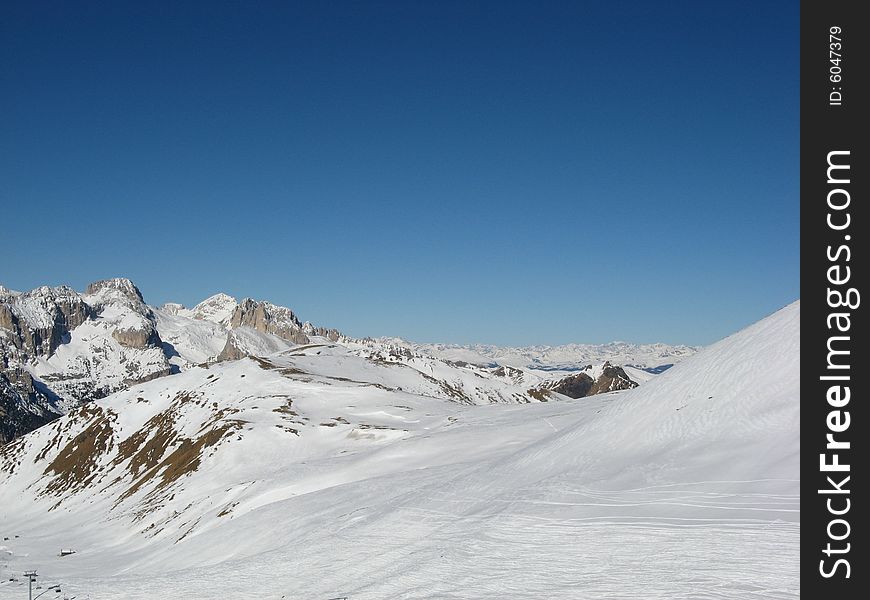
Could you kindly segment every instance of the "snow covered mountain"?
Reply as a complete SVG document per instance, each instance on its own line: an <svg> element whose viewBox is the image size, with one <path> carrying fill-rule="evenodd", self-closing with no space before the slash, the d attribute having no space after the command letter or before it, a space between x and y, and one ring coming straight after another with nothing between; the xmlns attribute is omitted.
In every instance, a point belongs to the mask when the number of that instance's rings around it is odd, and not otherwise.
<svg viewBox="0 0 870 600"><path fill-rule="evenodd" d="M214 295L190 310L174 303L157 310L145 304L142 294L129 279L118 278L92 283L82 294L66 286L42 287L22 294L0 286L0 444L55 418L84 402L103 397L136 384L183 370L197 363L269 352L323 337L337 340L340 333L300 322L289 309L247 299L240 304L225 294Z"/></svg>
<svg viewBox="0 0 870 600"><path fill-rule="evenodd" d="M129 280L120 278L92 283L82 295L69 287L42 287L24 294L0 287L0 444L27 432L86 402L152 379L178 373L206 363L270 356L305 344L337 344L355 356L382 363L401 364L430 379L426 393L467 404L542 401L628 388L653 376L641 367L648 363L661 366L660 359L676 360L690 353L686 348L655 345L656 361L648 361L651 349L620 344L605 347L579 346L585 353L559 354L555 350L517 358L517 350L486 347L489 355L381 339L353 340L332 329L301 321L290 308L248 298L239 301L223 292L210 297L190 309L172 302L158 308L147 306L139 289ZM577 362L581 358L618 357L638 366L610 367L619 370L616 379L598 363L592 381L586 381L595 361ZM543 363L548 355L562 362Z"/></svg>
<svg viewBox="0 0 870 600"><path fill-rule="evenodd" d="M148 381L87 404L0 449L0 506L4 506L0 599L21 597L23 570L37 568L46 584L61 583L66 593L80 597L145 599L163 596L257 598L674 598L799 597L799 302L702 351L636 388L561 402L480 404L471 382L488 380L482 367L452 365L397 346L390 350L364 342L294 345L270 355L193 366L176 375ZM520 378L524 387L535 374L503 366L488 373L491 380ZM469 369L446 389L441 369Z"/></svg>
<svg viewBox="0 0 870 600"><path fill-rule="evenodd" d="M26 293L0 293L0 376L7 382L2 401L9 406L16 405L46 421L85 401L100 397L138 382L169 374L170 368L160 344L152 311L146 306L137 288L127 280L116 279L92 283L83 295L68 287L41 287ZM6 439L27 430L27 421L4 422Z"/></svg>

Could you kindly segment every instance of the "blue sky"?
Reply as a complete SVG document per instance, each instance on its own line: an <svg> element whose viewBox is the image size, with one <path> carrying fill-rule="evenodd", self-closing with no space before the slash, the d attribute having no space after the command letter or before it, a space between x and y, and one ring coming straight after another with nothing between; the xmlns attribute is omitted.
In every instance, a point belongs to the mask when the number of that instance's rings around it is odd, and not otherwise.
<svg viewBox="0 0 870 600"><path fill-rule="evenodd" d="M36 2L0 4L0 204L3 226L0 283L18 290L64 282L81 290L90 280L128 275L153 305L172 300L191 305L218 290L292 306L303 318L357 335L399 335L413 340L510 344L627 341L708 344L799 298L798 2L188 2Z"/></svg>

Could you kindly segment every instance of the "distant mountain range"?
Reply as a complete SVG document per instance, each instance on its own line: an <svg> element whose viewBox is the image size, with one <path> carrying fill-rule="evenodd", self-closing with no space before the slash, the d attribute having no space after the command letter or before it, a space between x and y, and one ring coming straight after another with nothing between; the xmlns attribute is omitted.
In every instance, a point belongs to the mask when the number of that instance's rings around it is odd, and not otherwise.
<svg viewBox="0 0 870 600"><path fill-rule="evenodd" d="M503 347L483 344L465 345L438 343L416 343L397 338L379 338L380 341L404 346L425 354L455 361L459 360L480 364L491 363L541 371L555 370L568 371L581 369L587 365L608 362L615 364L628 365L653 372L662 370L697 352L700 348L695 346L662 344L637 344L617 341L605 344L572 344L553 346Z"/></svg>
<svg viewBox="0 0 870 600"><path fill-rule="evenodd" d="M190 309L172 302L159 307L147 306L139 289L128 279L118 278L94 282L82 294L67 286L43 287L21 293L0 286L0 444L45 424L81 405L148 381L189 370L195 366L250 357L265 358L294 350L299 346L314 344L372 361L404 365L418 374L417 389L426 394L468 404L542 401L554 394L583 395L631 387L695 352L697 348L662 344L642 345L622 343L521 348L410 343L397 338L351 339L335 329L304 322L289 308L247 298L240 301L226 294L215 294ZM592 376L591 366L599 366Z"/></svg>

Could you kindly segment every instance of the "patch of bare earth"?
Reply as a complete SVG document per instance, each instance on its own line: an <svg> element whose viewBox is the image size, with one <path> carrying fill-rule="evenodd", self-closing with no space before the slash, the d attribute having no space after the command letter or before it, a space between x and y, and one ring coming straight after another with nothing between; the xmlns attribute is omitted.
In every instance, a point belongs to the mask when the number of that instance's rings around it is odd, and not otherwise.
<svg viewBox="0 0 870 600"><path fill-rule="evenodd" d="M114 434L112 425L118 416L111 410L105 410L95 404L86 404L76 411L74 418L88 420L88 425L65 445L46 468L44 474L51 477L42 493L60 496L65 493L85 488L95 480L99 473L101 461L114 446Z"/></svg>

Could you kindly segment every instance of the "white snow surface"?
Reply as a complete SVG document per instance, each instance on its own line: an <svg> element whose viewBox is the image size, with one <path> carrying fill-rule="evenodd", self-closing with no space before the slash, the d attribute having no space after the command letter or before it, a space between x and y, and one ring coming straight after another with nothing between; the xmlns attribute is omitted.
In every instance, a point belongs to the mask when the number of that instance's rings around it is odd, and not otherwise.
<svg viewBox="0 0 870 600"><path fill-rule="evenodd" d="M165 314L210 322L227 327L238 303L235 298L224 293L218 293L207 298L190 309L179 303L167 302L158 309Z"/></svg>
<svg viewBox="0 0 870 600"><path fill-rule="evenodd" d="M169 308L165 305L158 309L153 309L157 322L158 333L166 348L169 355L176 352L177 356L171 356L170 362L184 368L197 364L204 363L217 356L225 346L228 333L227 329L219 324L208 320L203 320L192 317L187 309L177 310L178 305L173 305ZM165 346L169 344L171 348Z"/></svg>
<svg viewBox="0 0 870 600"><path fill-rule="evenodd" d="M95 456L94 480L56 495L48 489L55 477L49 463L63 451L86 443L78 434L99 419L77 411L24 437L0 451L0 541L0 599L26 597L23 570L38 569L43 585L62 583L65 595L96 599L192 598L421 599L659 598L664 599L799 598L799 301L754 325L690 357L634 390L552 403L464 405L430 394L420 370L371 357L371 349L318 344L284 350L270 357L222 363L147 382L93 403L90 409L110 423L111 447ZM118 445L166 414L178 436L194 440L219 424L235 423L231 434L204 448L197 467L161 488L170 466L164 466L126 498L136 481ZM60 558L62 547L77 551Z"/></svg>
<svg viewBox="0 0 870 600"><path fill-rule="evenodd" d="M225 328L229 323L231 318L238 304L235 298L224 293L218 293L204 300L191 309L190 314L193 318L213 322L224 326Z"/></svg>
<svg viewBox="0 0 870 600"><path fill-rule="evenodd" d="M630 379L636 383L641 384L658 376L644 369L625 365L623 369Z"/></svg>
<svg viewBox="0 0 870 600"><path fill-rule="evenodd" d="M231 330L229 334L232 337L237 348L247 354L255 356L266 356L288 350L296 345L274 334L258 331L250 327L242 326Z"/></svg>

